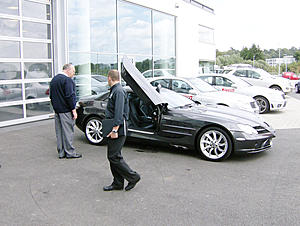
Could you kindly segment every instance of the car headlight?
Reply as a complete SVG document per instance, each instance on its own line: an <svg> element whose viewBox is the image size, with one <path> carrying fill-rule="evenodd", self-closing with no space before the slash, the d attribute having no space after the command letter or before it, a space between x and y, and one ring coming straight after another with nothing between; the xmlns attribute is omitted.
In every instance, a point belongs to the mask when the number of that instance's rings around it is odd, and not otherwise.
<svg viewBox="0 0 300 226"><path fill-rule="evenodd" d="M237 124L238 127L244 132L248 134L252 134L250 135L254 134L258 134L258 132L252 127L248 125L244 124Z"/></svg>

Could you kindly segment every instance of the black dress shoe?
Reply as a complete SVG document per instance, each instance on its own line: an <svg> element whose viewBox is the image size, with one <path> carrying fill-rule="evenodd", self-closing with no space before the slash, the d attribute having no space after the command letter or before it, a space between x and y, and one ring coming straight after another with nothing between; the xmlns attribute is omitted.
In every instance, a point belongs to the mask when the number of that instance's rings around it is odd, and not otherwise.
<svg viewBox="0 0 300 226"><path fill-rule="evenodd" d="M60 159L66 158L65 154L64 156L59 156L59 160Z"/></svg>
<svg viewBox="0 0 300 226"><path fill-rule="evenodd" d="M82 156L83 155L77 153L73 155L66 155L67 160L68 159L75 158L81 158Z"/></svg>
<svg viewBox="0 0 300 226"><path fill-rule="evenodd" d="M137 180L133 182L129 182L127 186L125 188L126 191L128 191L134 188L136 185L140 180L141 179L139 175L138 176Z"/></svg>
<svg viewBox="0 0 300 226"><path fill-rule="evenodd" d="M119 190L123 190L123 187L121 186L111 185L107 185L109 186L104 186L103 189L105 191Z"/></svg>

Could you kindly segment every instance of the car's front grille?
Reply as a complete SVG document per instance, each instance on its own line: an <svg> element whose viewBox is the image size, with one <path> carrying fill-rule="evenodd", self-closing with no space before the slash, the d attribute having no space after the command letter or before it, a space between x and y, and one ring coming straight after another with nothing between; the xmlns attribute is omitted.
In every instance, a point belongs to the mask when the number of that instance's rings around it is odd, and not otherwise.
<svg viewBox="0 0 300 226"><path fill-rule="evenodd" d="M254 129L259 133L257 134L262 134L270 132L268 130L261 126L255 126Z"/></svg>

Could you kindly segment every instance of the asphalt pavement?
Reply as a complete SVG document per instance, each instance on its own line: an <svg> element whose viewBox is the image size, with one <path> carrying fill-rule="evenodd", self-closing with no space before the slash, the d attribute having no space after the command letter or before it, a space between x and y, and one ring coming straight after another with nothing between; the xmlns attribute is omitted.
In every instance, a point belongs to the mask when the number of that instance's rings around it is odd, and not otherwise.
<svg viewBox="0 0 300 226"><path fill-rule="evenodd" d="M82 132L76 128L74 142L77 151L83 154L83 159L57 159L56 144L53 120L48 120L3 128L0 129L1 142L0 151L0 225L144 225L291 225L299 225L300 219L300 163L299 140L300 126L297 114L300 104L299 99L289 96L287 109L281 112L270 113L262 116L276 129L277 138L273 141L273 149L265 153L236 155L223 162L217 163L202 160L194 152L178 149L140 143L127 142L123 150L124 157L130 166L141 174L142 178L135 188L128 192L123 191L103 192L102 187L111 183L111 176L106 155L106 146L95 146L88 144Z"/></svg>

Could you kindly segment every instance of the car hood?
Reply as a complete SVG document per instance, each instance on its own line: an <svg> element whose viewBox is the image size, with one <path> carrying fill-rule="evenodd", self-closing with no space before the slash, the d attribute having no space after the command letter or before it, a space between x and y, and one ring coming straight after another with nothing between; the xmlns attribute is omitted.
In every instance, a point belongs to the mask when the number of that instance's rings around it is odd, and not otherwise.
<svg viewBox="0 0 300 226"><path fill-rule="evenodd" d="M247 87L247 90L252 93L258 95L264 95L277 96L275 97L279 96L282 96L284 93L282 91L276 90L270 88L257 86L249 86L251 87Z"/></svg>
<svg viewBox="0 0 300 226"><path fill-rule="evenodd" d="M223 98L221 99L225 100L224 99L227 101L237 103L249 103L254 101L255 100L251 97L246 95L235 93L219 91L215 91L217 92L208 92L204 94L206 94L217 99Z"/></svg>
<svg viewBox="0 0 300 226"><path fill-rule="evenodd" d="M275 130L269 126L262 117L257 114L242 110L230 108L223 106L214 106L194 105L196 106L181 108L175 108L170 110L175 111L184 111L186 116L190 117L197 120L202 117L206 120L208 119L213 122L224 124L229 128L227 129L233 129L232 125L243 124L249 125L253 127L258 126L268 127L271 132Z"/></svg>
<svg viewBox="0 0 300 226"><path fill-rule="evenodd" d="M125 81L138 96L147 104L151 103L155 105L165 104L167 103L155 89L144 77L140 72L132 63L128 57L124 56L121 74L122 77Z"/></svg>

